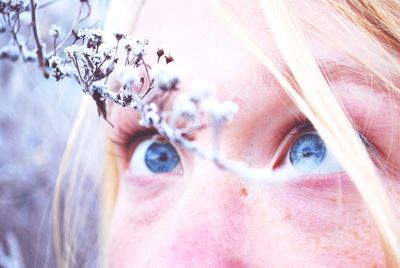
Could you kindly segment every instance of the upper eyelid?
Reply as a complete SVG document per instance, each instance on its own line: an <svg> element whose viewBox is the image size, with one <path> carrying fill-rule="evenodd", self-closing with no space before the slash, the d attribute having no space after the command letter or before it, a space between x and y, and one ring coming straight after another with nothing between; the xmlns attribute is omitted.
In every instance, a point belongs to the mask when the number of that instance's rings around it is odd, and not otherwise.
<svg viewBox="0 0 400 268"><path fill-rule="evenodd" d="M127 146L131 145L136 142L142 140L158 133L155 129L135 128L134 128L119 126L112 137L110 139L112 142L120 146Z"/></svg>
<svg viewBox="0 0 400 268"><path fill-rule="evenodd" d="M153 129L147 129L139 127L133 127L127 124L128 125L121 125L116 127L112 134L110 138L111 143L115 145L115 153L120 161L123 169L126 169L128 165L133 152L138 144L145 139L158 133Z"/></svg>
<svg viewBox="0 0 400 268"><path fill-rule="evenodd" d="M294 136L299 135L297 134L302 134L302 132L309 131L315 131L315 129L311 123L311 122L307 120L308 121L298 123L298 124L291 129L286 135L282 142L286 142Z"/></svg>

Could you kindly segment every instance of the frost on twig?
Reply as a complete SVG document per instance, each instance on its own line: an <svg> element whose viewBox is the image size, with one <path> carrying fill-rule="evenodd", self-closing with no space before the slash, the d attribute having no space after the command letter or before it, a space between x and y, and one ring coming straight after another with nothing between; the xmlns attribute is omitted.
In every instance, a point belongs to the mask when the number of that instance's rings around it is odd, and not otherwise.
<svg viewBox="0 0 400 268"><path fill-rule="evenodd" d="M71 31L66 34L63 33L60 26L54 25L48 31L53 43L53 51L50 55L46 50L46 44L42 41L40 33L39 20L37 10L48 6L55 1L51 1L41 4L34 0L0 0L0 33L8 33L11 37L11 42L0 50L0 58L14 61L21 59L25 62L36 62L46 78L49 78L48 63L49 56L56 56L69 39L72 33L72 29L76 27L90 15L90 6L88 1L80 1L79 13L73 23ZM24 24L22 17L26 13L30 15L30 22Z"/></svg>
<svg viewBox="0 0 400 268"><path fill-rule="evenodd" d="M194 83L191 88L182 92L181 87L182 78L175 66L173 57L160 48L154 53L148 53L148 40L138 40L117 32L111 39L98 29L80 28L76 27L90 15L90 6L88 0L81 0L79 9L70 30L65 33L60 26L54 25L46 31L51 41L47 46L40 38L40 32L37 14L38 5L35 0L31 0L27 3L21 0L0 0L0 12L2 19L0 26L1 32L8 32L13 38L10 44L0 49L0 58L15 61L19 59L25 61L36 61L42 70L45 77L50 77L58 81L68 78L74 79L84 93L91 96L97 106L98 114L108 122L107 115L107 102L136 110L140 115L140 126L156 129L159 133L171 142L213 162L221 168L237 173L244 177L256 179L271 177L268 170L255 170L243 163L228 160L223 154L220 147L223 129L227 123L233 120L239 108L236 103L229 101L220 101L214 95L215 87L210 83L202 81ZM21 23L20 14L24 12L29 12L31 16L31 28L30 43L35 45L33 49L28 49L26 44L20 36ZM212 148L207 150L197 145L193 138L195 133L201 131L206 128L210 128L212 135ZM112 74L119 79L120 84L119 88L110 88L108 80ZM157 63L150 66L148 58ZM46 52L46 47L52 48L50 52Z"/></svg>

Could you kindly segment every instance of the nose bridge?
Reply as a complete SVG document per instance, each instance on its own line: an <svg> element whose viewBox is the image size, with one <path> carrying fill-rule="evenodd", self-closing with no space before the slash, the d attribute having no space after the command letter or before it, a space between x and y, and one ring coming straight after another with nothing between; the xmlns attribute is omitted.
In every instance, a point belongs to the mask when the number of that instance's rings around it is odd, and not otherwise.
<svg viewBox="0 0 400 268"><path fill-rule="evenodd" d="M221 264L224 266L237 261L234 256L242 250L238 249L244 245L246 226L245 208L243 200L244 196L240 190L240 184L237 178L230 176L214 167L212 164L202 164L193 169L189 177L185 188L177 202L170 220L165 236L164 241L152 262L156 266L159 261L176 265L175 261L179 259L179 264L183 260L187 267L196 267L205 260L212 262L207 264L212 266Z"/></svg>
<svg viewBox="0 0 400 268"><path fill-rule="evenodd" d="M239 178L233 176L225 171L221 170L217 166L210 162L204 161L199 161L186 180L186 185L181 197L180 205L185 213L191 217L200 217L204 220L198 222L205 222L210 221L222 223L235 214L241 214L244 204L244 197L242 193L242 185Z"/></svg>
<svg viewBox="0 0 400 268"><path fill-rule="evenodd" d="M192 170L185 178L186 183L176 206L179 211L176 217L181 218L196 219L193 224L200 224L212 222L215 225L222 225L233 214L240 213L243 203L240 194L240 183L238 179L219 169L211 163L206 161L199 161ZM186 226L188 221L184 221Z"/></svg>

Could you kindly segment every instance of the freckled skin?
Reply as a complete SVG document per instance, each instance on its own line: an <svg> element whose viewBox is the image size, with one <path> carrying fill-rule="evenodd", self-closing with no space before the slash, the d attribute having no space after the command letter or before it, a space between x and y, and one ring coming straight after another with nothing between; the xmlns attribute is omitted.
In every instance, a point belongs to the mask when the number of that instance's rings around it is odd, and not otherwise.
<svg viewBox="0 0 400 268"><path fill-rule="evenodd" d="M140 184L134 182L134 174L124 174L120 179L120 187L111 224L108 258L110 267L330 267L384 267L384 255L373 223L356 190L345 175L338 176L337 181L307 182L277 185L249 182L217 169L213 164L191 156L184 156L182 160L184 175L160 175L148 177L151 183L142 180ZM158 46L172 54L189 78L200 76L215 82L219 89L217 94L225 99L236 99L240 104L240 112L235 122L224 131L223 150L231 157L259 165L268 163L281 140L279 133L293 115L287 110L296 111L296 107L288 100L284 99L283 94L272 78L265 77L256 59L250 55L218 20L204 1L149 1L145 5L134 36L148 38L151 42L150 51L157 51ZM263 21L254 3L242 0L234 0L227 3L231 10L252 30L259 33ZM391 181L390 188L397 205L400 198L400 183ZM121 120L133 117L126 109L116 108L113 114ZM261 41L272 56L276 53L268 38L260 36ZM196 139L201 144L208 144L209 136L201 134ZM368 98L369 94L363 95L362 91L357 93L357 99ZM399 158L398 150L394 150L392 158ZM249 6L248 10L240 10L240 6ZM346 91L346 98L352 95ZM377 118L371 115L372 122Z"/></svg>

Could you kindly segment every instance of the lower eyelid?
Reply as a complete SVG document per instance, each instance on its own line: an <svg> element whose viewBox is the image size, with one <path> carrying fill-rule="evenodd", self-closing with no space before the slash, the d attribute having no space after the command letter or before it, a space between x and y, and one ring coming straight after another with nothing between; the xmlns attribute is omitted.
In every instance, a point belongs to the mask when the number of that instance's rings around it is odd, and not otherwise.
<svg viewBox="0 0 400 268"><path fill-rule="evenodd" d="M356 191L356 189L350 178L345 171L335 173L319 175L305 175L298 178L294 179L287 183L288 187L289 187L295 190L305 191L309 190L315 192L315 191L326 192L331 192L337 196L336 190L342 190L347 192L352 191Z"/></svg>
<svg viewBox="0 0 400 268"><path fill-rule="evenodd" d="M137 201L141 201L152 200L157 197L166 192L167 188L172 186L178 181L175 174L155 174L147 176L138 176L134 175L131 171L126 171L122 180L127 183L125 188L131 192L133 198Z"/></svg>
<svg viewBox="0 0 400 268"><path fill-rule="evenodd" d="M148 175L142 175L138 176L134 174L134 171L128 170L127 170L124 175L126 180L133 185L137 187L144 188L149 188L154 186L155 185L166 185L172 183L176 178L177 174L173 173L156 174Z"/></svg>

